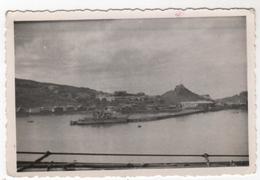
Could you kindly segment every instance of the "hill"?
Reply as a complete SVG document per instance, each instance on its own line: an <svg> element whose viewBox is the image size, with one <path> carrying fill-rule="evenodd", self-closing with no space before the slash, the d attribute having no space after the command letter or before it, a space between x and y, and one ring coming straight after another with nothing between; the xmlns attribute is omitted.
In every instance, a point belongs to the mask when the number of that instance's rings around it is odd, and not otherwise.
<svg viewBox="0 0 260 180"><path fill-rule="evenodd" d="M247 104L248 98L247 99L248 94L247 91L244 91L239 94L233 96L220 99L217 100L217 102L220 102L226 104Z"/></svg>
<svg viewBox="0 0 260 180"><path fill-rule="evenodd" d="M45 83L22 79L17 79L16 77L15 82L16 104L16 106L29 107L49 106L62 105L73 105L90 103L95 100L95 96L99 93L103 93L101 92L87 88L70 86L66 85L62 85L50 83Z"/></svg>
<svg viewBox="0 0 260 180"><path fill-rule="evenodd" d="M210 100L206 97L204 97L197 94L191 91L184 86L185 85L179 84L181 85L177 85L174 90L171 90L167 92L162 95L161 96L164 102L168 103L175 104L185 101L193 101L206 100Z"/></svg>
<svg viewBox="0 0 260 180"><path fill-rule="evenodd" d="M77 87L65 85L56 84L52 83L46 83L29 80L21 79L15 79L16 106L17 107L21 106L25 108L34 107L39 107L44 106L46 107L50 106L81 105L91 105L99 103L95 96L103 94L110 94L107 93L88 88L82 87ZM184 85L181 84L176 86L174 90L171 90L158 97L165 103L168 104L177 104L181 102L188 101L193 101L208 100L213 101L209 95L199 95L187 89ZM227 104L247 104L247 92L244 91L237 95L216 100L216 102Z"/></svg>

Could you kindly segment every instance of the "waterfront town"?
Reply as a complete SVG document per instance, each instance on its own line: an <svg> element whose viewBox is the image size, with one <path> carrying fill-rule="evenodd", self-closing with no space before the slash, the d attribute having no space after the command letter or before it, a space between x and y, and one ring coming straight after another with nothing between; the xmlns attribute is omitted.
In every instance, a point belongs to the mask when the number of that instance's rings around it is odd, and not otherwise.
<svg viewBox="0 0 260 180"><path fill-rule="evenodd" d="M55 105L32 107L24 107L20 105L17 105L16 110L17 116L39 115L58 114L83 113L92 113L96 111L102 111L117 112L123 114L148 113L175 113L184 111L188 110L203 111L203 112L210 111L214 111L232 108L247 108L247 103L246 92L243 92L238 95L224 99L218 100L214 100L208 95L199 95L192 92L185 87L181 84L176 86L174 90L167 92L164 95L150 96L142 92L134 94L130 93L126 91L116 91L113 93L97 93L91 103L82 103L70 104L66 103L63 105Z"/></svg>

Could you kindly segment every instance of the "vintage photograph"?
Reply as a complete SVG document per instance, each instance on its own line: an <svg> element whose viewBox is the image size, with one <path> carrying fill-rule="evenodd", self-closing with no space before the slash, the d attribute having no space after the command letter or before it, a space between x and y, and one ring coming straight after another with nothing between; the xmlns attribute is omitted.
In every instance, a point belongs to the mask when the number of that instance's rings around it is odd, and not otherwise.
<svg viewBox="0 0 260 180"><path fill-rule="evenodd" d="M17 172L114 170L151 169L238 167L248 167L250 163L249 152L248 77L247 16L230 16L147 18L117 18L66 20L21 20L13 22L14 48L15 115L16 167Z"/></svg>

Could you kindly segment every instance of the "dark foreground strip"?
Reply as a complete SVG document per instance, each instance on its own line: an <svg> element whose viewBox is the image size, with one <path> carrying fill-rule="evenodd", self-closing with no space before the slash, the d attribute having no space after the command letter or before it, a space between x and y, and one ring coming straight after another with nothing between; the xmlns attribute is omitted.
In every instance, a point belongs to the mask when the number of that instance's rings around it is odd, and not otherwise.
<svg viewBox="0 0 260 180"><path fill-rule="evenodd" d="M37 162L39 163L34 163L34 167L27 168L27 171L64 171L85 170L99 170L97 169L104 170L126 169L150 168L189 168L204 167L208 167L206 163L205 162L179 163L81 163L77 162L73 163L59 162ZM250 162L246 161L232 161L230 162L212 162L210 163L210 167L227 167L244 166L248 166ZM18 168L27 166L32 162L28 161L18 161Z"/></svg>

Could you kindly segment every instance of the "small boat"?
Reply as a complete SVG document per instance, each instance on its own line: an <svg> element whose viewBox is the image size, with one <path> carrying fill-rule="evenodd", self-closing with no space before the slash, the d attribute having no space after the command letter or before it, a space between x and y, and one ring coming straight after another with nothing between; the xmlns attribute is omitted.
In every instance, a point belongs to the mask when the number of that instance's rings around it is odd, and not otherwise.
<svg viewBox="0 0 260 180"><path fill-rule="evenodd" d="M139 125L138 124L138 128L141 128L143 126Z"/></svg>
<svg viewBox="0 0 260 180"><path fill-rule="evenodd" d="M26 121L29 123L33 123L35 121L31 120Z"/></svg>

